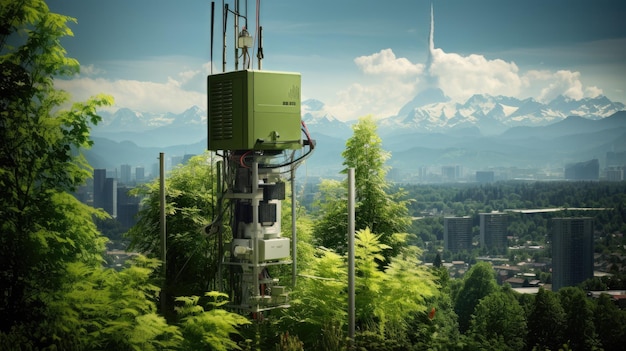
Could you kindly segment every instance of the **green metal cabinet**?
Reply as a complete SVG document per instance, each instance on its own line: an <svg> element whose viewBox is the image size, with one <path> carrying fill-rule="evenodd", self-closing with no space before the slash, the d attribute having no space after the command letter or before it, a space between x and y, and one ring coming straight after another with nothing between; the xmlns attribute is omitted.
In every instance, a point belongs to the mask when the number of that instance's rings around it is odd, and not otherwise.
<svg viewBox="0 0 626 351"><path fill-rule="evenodd" d="M274 150L297 149L302 147L301 134L301 77L299 73L244 70L208 75L208 150Z"/></svg>

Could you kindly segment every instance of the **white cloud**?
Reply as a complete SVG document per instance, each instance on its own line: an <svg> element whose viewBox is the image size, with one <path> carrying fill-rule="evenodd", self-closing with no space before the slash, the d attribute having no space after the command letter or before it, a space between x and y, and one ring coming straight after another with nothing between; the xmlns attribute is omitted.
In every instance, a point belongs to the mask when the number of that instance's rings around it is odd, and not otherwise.
<svg viewBox="0 0 626 351"><path fill-rule="evenodd" d="M587 97L594 98L604 94L603 90L595 86L589 86L585 88L585 97Z"/></svg>
<svg viewBox="0 0 626 351"><path fill-rule="evenodd" d="M522 82L518 73L519 69L515 63L498 59L490 60L481 55L462 56L454 53L446 53L440 49L434 49L432 53L433 57L432 65L429 72L431 76L436 77L440 88L452 99L458 101L463 101L475 94L480 93L515 96L519 94Z"/></svg>
<svg viewBox="0 0 626 351"><path fill-rule="evenodd" d="M351 120L368 115L372 115L376 118L387 117L394 115L407 102L407 98L412 97L416 92L416 84L413 82L403 82L399 79L391 79L387 78L377 83L371 84L362 84L356 83L338 92L336 102L328 104L328 108L336 118L344 120Z"/></svg>
<svg viewBox="0 0 626 351"><path fill-rule="evenodd" d="M361 56L354 59L355 64L362 74L359 81L351 84L345 88L338 90L333 101L327 104L327 108L333 115L342 120L352 120L367 115L372 115L377 118L386 117L396 114L401 107L416 93L417 83L424 70L424 64L412 63L408 58L398 58L391 49L386 49L368 56Z"/></svg>
<svg viewBox="0 0 626 351"><path fill-rule="evenodd" d="M357 57L354 61L359 68L366 74L381 74L401 76L412 75L417 75L423 72L424 64L414 64L405 58L397 58L391 49L384 49L377 53L367 56L363 56Z"/></svg>
<svg viewBox="0 0 626 351"><path fill-rule="evenodd" d="M463 102L473 94L503 95L524 98L532 97L540 101L547 101L561 94L574 99L599 96L603 91L595 86L583 86L579 72L564 70L557 71L533 70L522 72L516 64L499 59L488 59L481 55L464 56L454 53L447 53L440 49L432 49L430 68L403 57L397 57L391 49L385 49L370 55L356 57L353 62L358 70L356 76L346 72L329 82L323 74L307 76L307 84L316 85L321 79L325 91L334 92L334 96L325 102L329 112L341 120L350 120L370 114L378 118L392 116L419 91L433 82L455 101ZM70 80L57 80L57 86L72 93L74 101L81 101L100 93L111 94L115 99L115 107L125 107L140 111L153 112L181 112L194 105L206 108L206 77L211 71L211 62L177 65L164 59L154 59L141 65L157 79L167 79L163 82L145 81L141 78L117 80L98 78L104 71L92 65L82 66L80 75ZM338 83L349 79L350 83Z"/></svg>
<svg viewBox="0 0 626 351"><path fill-rule="evenodd" d="M80 75L83 76L94 76L102 74L106 73L104 72L106 71L92 64L88 65L81 65L80 68Z"/></svg>
<svg viewBox="0 0 626 351"><path fill-rule="evenodd" d="M575 99L581 99L585 97L595 97L602 94L602 90L594 86L584 87L580 79L580 73L567 70L560 70L556 72L531 70L524 75L523 79L525 83L527 93L539 101L546 102L551 100L560 95Z"/></svg>
<svg viewBox="0 0 626 351"><path fill-rule="evenodd" d="M464 56L454 53L447 53L440 49L433 49L431 66L426 68L423 64L412 63L408 58L397 58L390 48L371 55L357 57L354 61L357 67L366 76L359 76L359 81L339 90L333 103L326 104L334 115L343 120L350 120L369 114L379 117L386 117L394 114L420 90L434 82L454 101L463 102L475 94L483 94L511 96L523 99L532 97L540 101L548 101L560 95L575 99L586 97L595 97L602 94L602 90L594 86L585 87L581 81L579 72L566 70L552 71L541 71L533 70L522 72L516 63L498 59L488 59L482 55L473 55Z"/></svg>
<svg viewBox="0 0 626 351"><path fill-rule="evenodd" d="M109 80L102 78L78 78L70 80L58 80L54 82L56 86L71 93L73 101L83 101L92 96L102 93L112 95L116 101L114 107L124 107L139 111L166 113L170 112L179 113L194 105L205 108L206 102L206 94L201 92L185 90L181 88L180 82L171 78L165 83L160 83L131 80Z"/></svg>
<svg viewBox="0 0 626 351"><path fill-rule="evenodd" d="M165 82L158 82L127 79L114 79L90 77L105 72L91 65L81 66L81 75L75 78L67 80L56 80L54 85L71 93L73 101L83 101L92 96L102 93L112 95L115 100L114 109L123 107L144 112L154 112L161 113L170 112L179 113L195 105L206 109L206 77L210 70L210 62L202 64L198 69L186 68L182 71L169 76Z"/></svg>

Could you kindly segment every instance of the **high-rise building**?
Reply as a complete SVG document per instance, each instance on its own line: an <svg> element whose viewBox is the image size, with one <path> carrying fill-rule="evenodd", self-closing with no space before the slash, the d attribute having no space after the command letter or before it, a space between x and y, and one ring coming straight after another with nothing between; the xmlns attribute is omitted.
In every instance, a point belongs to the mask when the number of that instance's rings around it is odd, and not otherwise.
<svg viewBox="0 0 626 351"><path fill-rule="evenodd" d="M572 180L599 180L599 170L600 168L598 159L594 159L588 161L565 165L565 179Z"/></svg>
<svg viewBox="0 0 626 351"><path fill-rule="evenodd" d="M616 152L611 151L606 153L606 166L608 167L617 166L621 166L619 167L626 165L626 151Z"/></svg>
<svg viewBox="0 0 626 351"><path fill-rule="evenodd" d="M476 181L480 183L489 183L494 181L494 171L477 171L475 177L476 177Z"/></svg>
<svg viewBox="0 0 626 351"><path fill-rule="evenodd" d="M171 168L169 169L173 169L182 164L183 164L183 156L172 156L171 159Z"/></svg>
<svg viewBox="0 0 626 351"><path fill-rule="evenodd" d="M110 178L106 177L106 169L94 169L93 202L93 207L103 209L108 213L115 218L117 214L117 182L115 178Z"/></svg>
<svg viewBox="0 0 626 351"><path fill-rule="evenodd" d="M117 219L124 229L126 230L133 226L137 221L136 216L138 212L139 208L139 198L134 196L129 195L129 192L132 188L125 186L121 186L117 188Z"/></svg>
<svg viewBox="0 0 626 351"><path fill-rule="evenodd" d="M145 175L145 171L144 167L136 167L135 170L135 179L137 183L141 183L144 181Z"/></svg>
<svg viewBox="0 0 626 351"><path fill-rule="evenodd" d="M106 176L106 169L94 169L93 186L93 208L104 208L104 197L105 199L104 191Z"/></svg>
<svg viewBox="0 0 626 351"><path fill-rule="evenodd" d="M442 166L441 171L442 177L444 181L447 180L456 180L457 178L457 168L454 166Z"/></svg>
<svg viewBox="0 0 626 351"><path fill-rule="evenodd" d="M479 213L480 221L480 245L489 249L506 249L508 243L507 238L508 214L501 212L493 212L489 213Z"/></svg>
<svg viewBox="0 0 626 351"><path fill-rule="evenodd" d="M624 171L622 167L613 167L606 169L606 180L609 181L620 181L624 180Z"/></svg>
<svg viewBox="0 0 626 351"><path fill-rule="evenodd" d="M130 184L131 180L131 166L127 164L123 164L120 168L121 172L120 179L120 183L123 184Z"/></svg>
<svg viewBox="0 0 626 351"><path fill-rule="evenodd" d="M593 218L587 217L579 217L577 218L553 218L551 221L552 245L552 291L558 291L561 287L574 286L593 277L594 258L593 239Z"/></svg>
<svg viewBox="0 0 626 351"><path fill-rule="evenodd" d="M463 250L470 250L472 247L472 218L468 216L462 217L444 217L444 249L449 251L456 252Z"/></svg>
<svg viewBox="0 0 626 351"><path fill-rule="evenodd" d="M114 218L118 217L117 216L117 180L114 178L105 178L104 195L104 202L102 208Z"/></svg>

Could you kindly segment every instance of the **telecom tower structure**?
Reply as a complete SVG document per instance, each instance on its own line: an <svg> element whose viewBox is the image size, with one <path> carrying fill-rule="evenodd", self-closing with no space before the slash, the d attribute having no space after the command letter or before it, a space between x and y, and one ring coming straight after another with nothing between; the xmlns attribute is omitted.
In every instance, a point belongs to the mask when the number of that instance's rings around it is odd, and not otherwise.
<svg viewBox="0 0 626 351"><path fill-rule="evenodd" d="M217 235L220 263L216 280L218 288L230 296L230 308L255 315L272 309L289 307L288 291L272 274L272 269L290 264L295 283L295 228L291 228L293 241L282 235L281 206L286 194L286 184L295 182L295 168L313 152L315 144L301 118L301 78L299 73L260 71L263 56L261 36L262 29L258 24L259 0L256 7L258 45L254 44L248 29L247 1L242 14L239 1L235 0L233 9L226 3L223 9L223 72L207 76L208 117L208 149L223 159L216 163L219 187L218 214L211 224L205 228L208 235ZM234 18L235 34L235 70L226 72L226 21L231 14ZM253 69L249 53L255 46L257 50L258 70ZM239 70L239 58L243 58L243 68ZM212 29L215 10L212 3ZM240 17L245 19L244 25L240 25ZM292 200L295 204L295 196L292 190ZM292 218L296 215L292 206Z"/></svg>

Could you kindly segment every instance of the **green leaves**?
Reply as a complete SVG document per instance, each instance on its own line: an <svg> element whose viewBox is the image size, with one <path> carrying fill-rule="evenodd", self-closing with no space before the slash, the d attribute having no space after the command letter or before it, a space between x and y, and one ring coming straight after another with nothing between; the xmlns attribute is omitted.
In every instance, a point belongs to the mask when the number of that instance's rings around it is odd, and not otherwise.
<svg viewBox="0 0 626 351"><path fill-rule="evenodd" d="M218 308L228 302L228 295L218 292L212 291L204 294L208 299L205 306L199 305L201 300L199 296L179 297L175 300L183 305L175 308L180 318L180 326L183 337L182 349L187 350L195 350L206 349L220 351L224 351L232 349L240 349L236 342L231 339L231 335L239 335L238 327L252 323L243 316L220 309Z"/></svg>
<svg viewBox="0 0 626 351"><path fill-rule="evenodd" d="M488 295L479 302L472 317L470 325L470 335L480 349L490 349L499 344L498 350L522 350L525 344L526 332L526 322L523 310L512 292L506 292L498 291Z"/></svg>
<svg viewBox="0 0 626 351"><path fill-rule="evenodd" d="M0 163L2 167L0 174L0 215L2 219L0 243L0 312L7 317L0 322L0 330L7 330L14 325L32 320L42 320L49 304L63 284L68 265L79 263L90 265L101 264L104 243L91 219L102 214L80 203L68 193L84 183L91 173L91 169L80 152L81 148L89 146L89 122L98 122L96 108L112 103L112 98L102 95L83 103L75 103L68 111L61 108L69 99L69 93L54 89L54 79L78 72L78 62L66 56L66 52L60 43L61 38L72 34L67 24L76 21L69 17L50 12L45 2L41 0L12 1L2 0L0 7L1 28L0 37L3 45L0 49L0 112ZM4 46L9 40L14 46Z"/></svg>
<svg viewBox="0 0 626 351"><path fill-rule="evenodd" d="M380 336L383 339L388 337L408 339L410 321L413 315L426 310L425 300L439 293L434 278L417 259L420 252L416 247L408 247L399 255L391 259L391 263L381 271L379 267L380 262L385 259L383 252L389 250L388 246L380 242L380 236L367 229L357 232L355 241L356 301L357 329ZM280 325L289 326L310 348L322 347L329 328L334 326L340 330L345 327L347 319L347 258L327 249L319 248L313 261L308 265L309 269L302 273L298 285L292 295L292 307L284 312Z"/></svg>
<svg viewBox="0 0 626 351"><path fill-rule="evenodd" d="M174 309L171 303L176 296L200 295L206 291L210 280L216 276L218 262L217 251L217 238L205 235L203 228L217 215L213 212L217 205L214 170L210 162L210 157L208 153L191 158L188 163L173 170L166 179L167 249L167 266L165 292L169 297L166 315L173 316ZM127 233L131 241L130 249L145 253L150 256L161 258L160 245L159 212L159 179L135 190L135 194L145 196L139 215L139 222Z"/></svg>
<svg viewBox="0 0 626 351"><path fill-rule="evenodd" d="M407 210L408 201L404 197L404 192L388 194L389 185L385 179L388 168L385 164L390 154L382 149L382 141L376 131L376 125L372 118L370 116L361 118L357 124L353 126L353 136L346 142L346 148L342 154L346 168L342 171L346 174L348 168L355 168L356 208L356 230L368 229L380 235L379 241L393 248L382 253L387 259L398 254L405 241L396 240L396 234L406 232L412 222ZM340 253L346 253L347 211L347 181L340 183L336 181L323 181L320 187L320 193L316 206L320 209L321 215L319 220L315 224L314 233L318 244L335 250Z"/></svg>
<svg viewBox="0 0 626 351"><path fill-rule="evenodd" d="M475 308L481 299L493 292L497 289L494 272L490 264L486 262L478 262L465 275L462 286L457 296L455 303L455 310L459 318L459 327L462 334L469 329L471 317Z"/></svg>

